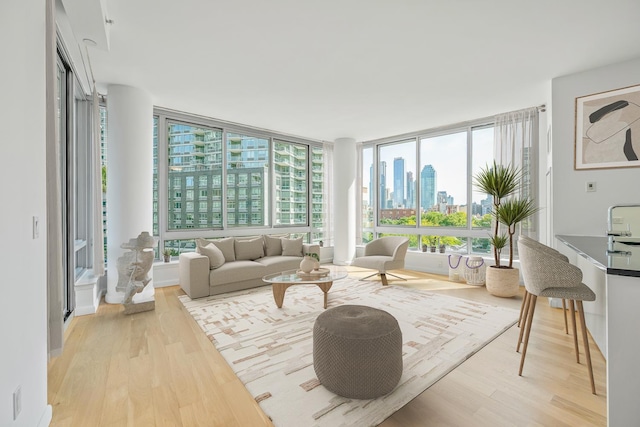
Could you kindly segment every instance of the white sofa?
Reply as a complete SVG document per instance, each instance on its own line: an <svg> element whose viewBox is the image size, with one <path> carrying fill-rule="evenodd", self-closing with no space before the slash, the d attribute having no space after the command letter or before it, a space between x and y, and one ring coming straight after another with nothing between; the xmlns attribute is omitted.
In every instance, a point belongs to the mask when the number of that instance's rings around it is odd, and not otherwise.
<svg viewBox="0 0 640 427"><path fill-rule="evenodd" d="M320 247L316 245L303 244L301 239L289 239L285 237L264 235L250 238L229 238L213 240L196 239L196 252L179 254L179 268L180 286L189 297L193 299L266 285L261 279L266 275L299 268L304 255L312 253L317 254L319 259Z"/></svg>

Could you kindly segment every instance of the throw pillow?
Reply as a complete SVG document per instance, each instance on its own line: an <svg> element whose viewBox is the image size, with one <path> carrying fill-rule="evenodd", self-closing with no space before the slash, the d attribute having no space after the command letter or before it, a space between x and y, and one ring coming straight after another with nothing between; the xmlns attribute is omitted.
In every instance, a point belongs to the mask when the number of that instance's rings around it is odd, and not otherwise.
<svg viewBox="0 0 640 427"><path fill-rule="evenodd" d="M199 251L202 255L206 255L209 259L210 267L211 270L221 267L225 263L225 259L224 255L220 249L212 243L210 243L203 247L198 247Z"/></svg>
<svg viewBox="0 0 640 427"><path fill-rule="evenodd" d="M231 238L226 238L208 241L203 239L196 239L196 244L198 244L198 240L206 242L206 244L213 243L223 254L226 262L231 262L235 261L234 238L230 237Z"/></svg>
<svg viewBox="0 0 640 427"><path fill-rule="evenodd" d="M263 239L259 237L251 240L235 240L235 254L236 260L253 260L264 257L263 243Z"/></svg>
<svg viewBox="0 0 640 427"><path fill-rule="evenodd" d="M282 242L281 237L276 237L268 235L264 235L264 240L266 256L278 256L282 255Z"/></svg>
<svg viewBox="0 0 640 427"><path fill-rule="evenodd" d="M287 239L283 238L281 239L282 247L282 256L296 256L303 257L303 248L302 237L301 237L297 239Z"/></svg>

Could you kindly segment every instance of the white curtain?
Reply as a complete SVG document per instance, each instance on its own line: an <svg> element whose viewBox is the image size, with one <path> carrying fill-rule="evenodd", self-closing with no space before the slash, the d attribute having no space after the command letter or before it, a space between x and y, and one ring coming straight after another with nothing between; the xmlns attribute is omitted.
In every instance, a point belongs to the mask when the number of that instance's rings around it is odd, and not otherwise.
<svg viewBox="0 0 640 427"><path fill-rule="evenodd" d="M55 0L47 0L46 5L46 99L46 165L47 265L48 355L50 359L61 354L63 345L63 265L62 206L60 142L59 139L56 94L57 78L55 14Z"/></svg>
<svg viewBox="0 0 640 427"><path fill-rule="evenodd" d="M103 276L105 272L104 253L104 236L102 222L103 218L102 207L102 172L101 168L100 123L99 101L97 91L94 84L92 98L92 126L91 139L92 155L91 174L93 178L92 199L92 221L93 265L93 273L96 277Z"/></svg>
<svg viewBox="0 0 640 427"><path fill-rule="evenodd" d="M333 236L333 169L334 147L333 143L325 142L323 145L323 159L324 157L323 172L324 179L323 188L323 196L325 209L323 222L324 234L323 232L324 237L323 241L325 246L332 246L334 241Z"/></svg>
<svg viewBox="0 0 640 427"><path fill-rule="evenodd" d="M362 201L363 178L362 174L363 168L363 147L362 143L357 143L356 146L356 188L357 190L356 207L356 246L361 245L363 241L362 235L363 223L363 216L362 214L363 210Z"/></svg>
<svg viewBox="0 0 640 427"><path fill-rule="evenodd" d="M535 207L540 206L537 199L538 191L538 171L539 117L538 107L534 107L495 116L494 145L494 153L496 162L505 165L510 164L522 170L522 180L519 197L533 200ZM526 223L522 224L520 232L537 240L538 221L537 215L533 215Z"/></svg>

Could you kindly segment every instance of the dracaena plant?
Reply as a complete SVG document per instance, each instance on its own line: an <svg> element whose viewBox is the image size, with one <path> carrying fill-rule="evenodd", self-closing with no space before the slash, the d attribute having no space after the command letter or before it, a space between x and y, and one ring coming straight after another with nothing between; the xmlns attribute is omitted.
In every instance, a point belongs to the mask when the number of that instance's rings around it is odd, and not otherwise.
<svg viewBox="0 0 640 427"><path fill-rule="evenodd" d="M493 202L493 208L492 212L495 221L493 233L489 238L493 247L495 266L501 268L501 251L509 241L509 261L508 268L512 268L513 260L513 236L516 230L516 225L534 214L537 210L532 201L527 199L509 198L519 191L522 175L521 170L511 165L504 165L498 164L494 161L492 165L488 165L480 170L474 177L474 184L479 190L492 196ZM506 227L508 235L500 232L500 223Z"/></svg>

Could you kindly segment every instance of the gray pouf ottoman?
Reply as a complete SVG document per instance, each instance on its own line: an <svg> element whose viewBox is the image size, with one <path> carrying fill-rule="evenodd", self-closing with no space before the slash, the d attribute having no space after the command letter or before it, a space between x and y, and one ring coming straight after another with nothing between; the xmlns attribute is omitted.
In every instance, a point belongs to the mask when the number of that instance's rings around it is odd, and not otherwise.
<svg viewBox="0 0 640 427"><path fill-rule="evenodd" d="M396 319L385 311L366 306L354 305L344 305L329 309L320 314L314 323L313 340L313 352L314 368L318 379L325 388L341 396L358 399L370 399L387 394L393 390L399 381L403 371L402 350L402 334Z"/></svg>

